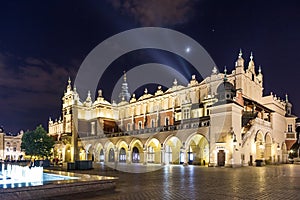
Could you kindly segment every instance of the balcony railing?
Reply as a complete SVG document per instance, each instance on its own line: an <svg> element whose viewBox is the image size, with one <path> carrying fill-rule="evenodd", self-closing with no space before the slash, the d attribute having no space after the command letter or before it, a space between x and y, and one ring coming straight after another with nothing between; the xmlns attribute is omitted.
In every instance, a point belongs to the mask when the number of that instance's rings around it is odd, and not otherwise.
<svg viewBox="0 0 300 200"><path fill-rule="evenodd" d="M210 118L211 117L207 116L205 117L188 119L175 121L174 125L165 126L149 128L146 128L138 130L134 130L117 132L106 132L104 131L96 135L91 135L91 133L85 132L79 132L79 137L84 140L91 139L103 138L108 137L113 137L128 136L133 135L148 134L153 134L159 132L173 131L177 130L188 129L204 127L210 126Z"/></svg>
<svg viewBox="0 0 300 200"><path fill-rule="evenodd" d="M289 139L296 139L296 135L297 134L293 133L288 132L287 134L286 132L286 138Z"/></svg>

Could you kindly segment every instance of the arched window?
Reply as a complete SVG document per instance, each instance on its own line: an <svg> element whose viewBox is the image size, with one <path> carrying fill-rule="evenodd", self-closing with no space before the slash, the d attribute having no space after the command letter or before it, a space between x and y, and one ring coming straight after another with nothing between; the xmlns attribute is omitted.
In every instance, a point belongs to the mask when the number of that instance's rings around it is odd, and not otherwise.
<svg viewBox="0 0 300 200"><path fill-rule="evenodd" d="M154 163L154 161L155 155L154 150L152 146L149 146L148 149L148 162L150 163Z"/></svg>
<svg viewBox="0 0 300 200"><path fill-rule="evenodd" d="M123 147L120 149L119 158L119 162L124 163L126 163L126 152L124 148Z"/></svg>
<svg viewBox="0 0 300 200"><path fill-rule="evenodd" d="M151 121L151 128L154 128L155 126L155 120L153 118Z"/></svg>
<svg viewBox="0 0 300 200"><path fill-rule="evenodd" d="M100 151L100 162L103 162L104 160L104 152L102 148Z"/></svg>
<svg viewBox="0 0 300 200"><path fill-rule="evenodd" d="M134 147L132 151L132 162L135 163L139 163L140 159L139 151L137 147Z"/></svg>
<svg viewBox="0 0 300 200"><path fill-rule="evenodd" d="M165 159L165 163L167 164L171 164L172 162L172 148L168 145L166 145Z"/></svg>
<svg viewBox="0 0 300 200"><path fill-rule="evenodd" d="M110 162L114 162L115 160L114 150L112 147L109 151L109 157L108 161Z"/></svg>

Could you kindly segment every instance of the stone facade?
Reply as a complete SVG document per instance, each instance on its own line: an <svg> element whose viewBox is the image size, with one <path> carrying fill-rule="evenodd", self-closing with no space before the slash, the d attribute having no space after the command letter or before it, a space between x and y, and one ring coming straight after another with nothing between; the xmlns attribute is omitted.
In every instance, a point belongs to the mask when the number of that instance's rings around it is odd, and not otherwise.
<svg viewBox="0 0 300 200"><path fill-rule="evenodd" d="M103 98L101 89L95 101L93 101L89 92L85 101L81 101L75 87L72 88L70 79L62 101L62 117L57 120L49 120L49 134L56 138L55 156L64 161L85 160L92 160L100 162L149 163L168 164L196 164L214 166L237 166L252 165L257 161L268 163L279 163L286 162L289 148L296 141L295 124L296 117L292 115L291 110L292 105L287 98L283 100L273 94L263 96L263 75L260 67L256 68L252 53L247 67L244 66L244 60L240 52L233 71L228 74L226 68L222 74L214 67L210 76L199 82L194 75L187 86L179 85L176 80L170 88L164 92L159 85L155 94L149 94L147 88L141 97L137 98L134 94L128 99L128 82L130 87L130 82L124 74L124 82L120 96L121 100L118 104L114 102L110 103Z"/></svg>
<svg viewBox="0 0 300 200"><path fill-rule="evenodd" d="M3 132L0 132L0 160L7 160L14 161L18 160L23 159L25 154L21 150L21 140L23 133L24 132L22 132L16 136L13 136L7 135Z"/></svg>

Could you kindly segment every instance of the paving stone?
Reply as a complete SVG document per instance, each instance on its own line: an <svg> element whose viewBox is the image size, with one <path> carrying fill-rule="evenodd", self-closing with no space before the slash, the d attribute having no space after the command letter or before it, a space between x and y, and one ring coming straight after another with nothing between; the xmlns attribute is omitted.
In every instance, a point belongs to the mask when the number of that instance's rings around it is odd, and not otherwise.
<svg viewBox="0 0 300 200"><path fill-rule="evenodd" d="M300 165L294 165L290 164L288 165L258 167L226 168L213 168L193 166L165 166L159 170L146 173L127 173L120 171L97 169L86 171L80 171L86 173L113 176L119 177L116 190L107 192L95 192L75 194L70 197L63 196L52 199L88 199L95 200L99 199L110 200L127 200L141 199L145 200L149 199L153 200L194 199L215 199L230 200L234 199L238 200L245 199L268 199L272 200L277 199L300 199Z"/></svg>

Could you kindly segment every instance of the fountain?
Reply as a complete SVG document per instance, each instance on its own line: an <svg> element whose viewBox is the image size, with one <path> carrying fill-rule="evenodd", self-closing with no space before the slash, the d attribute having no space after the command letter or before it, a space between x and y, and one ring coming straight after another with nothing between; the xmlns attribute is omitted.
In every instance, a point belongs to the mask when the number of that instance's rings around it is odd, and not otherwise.
<svg viewBox="0 0 300 200"><path fill-rule="evenodd" d="M13 183L33 182L39 182L43 180L43 167L34 167L15 165L9 164L5 164L3 163L1 168L0 169L2 168L2 170L0 172L0 177L2 180L0 183L8 183L15 182Z"/></svg>
<svg viewBox="0 0 300 200"><path fill-rule="evenodd" d="M53 195L65 195L75 193L82 191L91 191L111 189L115 188L117 178L93 175L72 173L60 171L44 170L43 167L36 166L32 167L28 166L24 166L16 164L0 163L0 199L39 199L49 197L53 197Z"/></svg>

